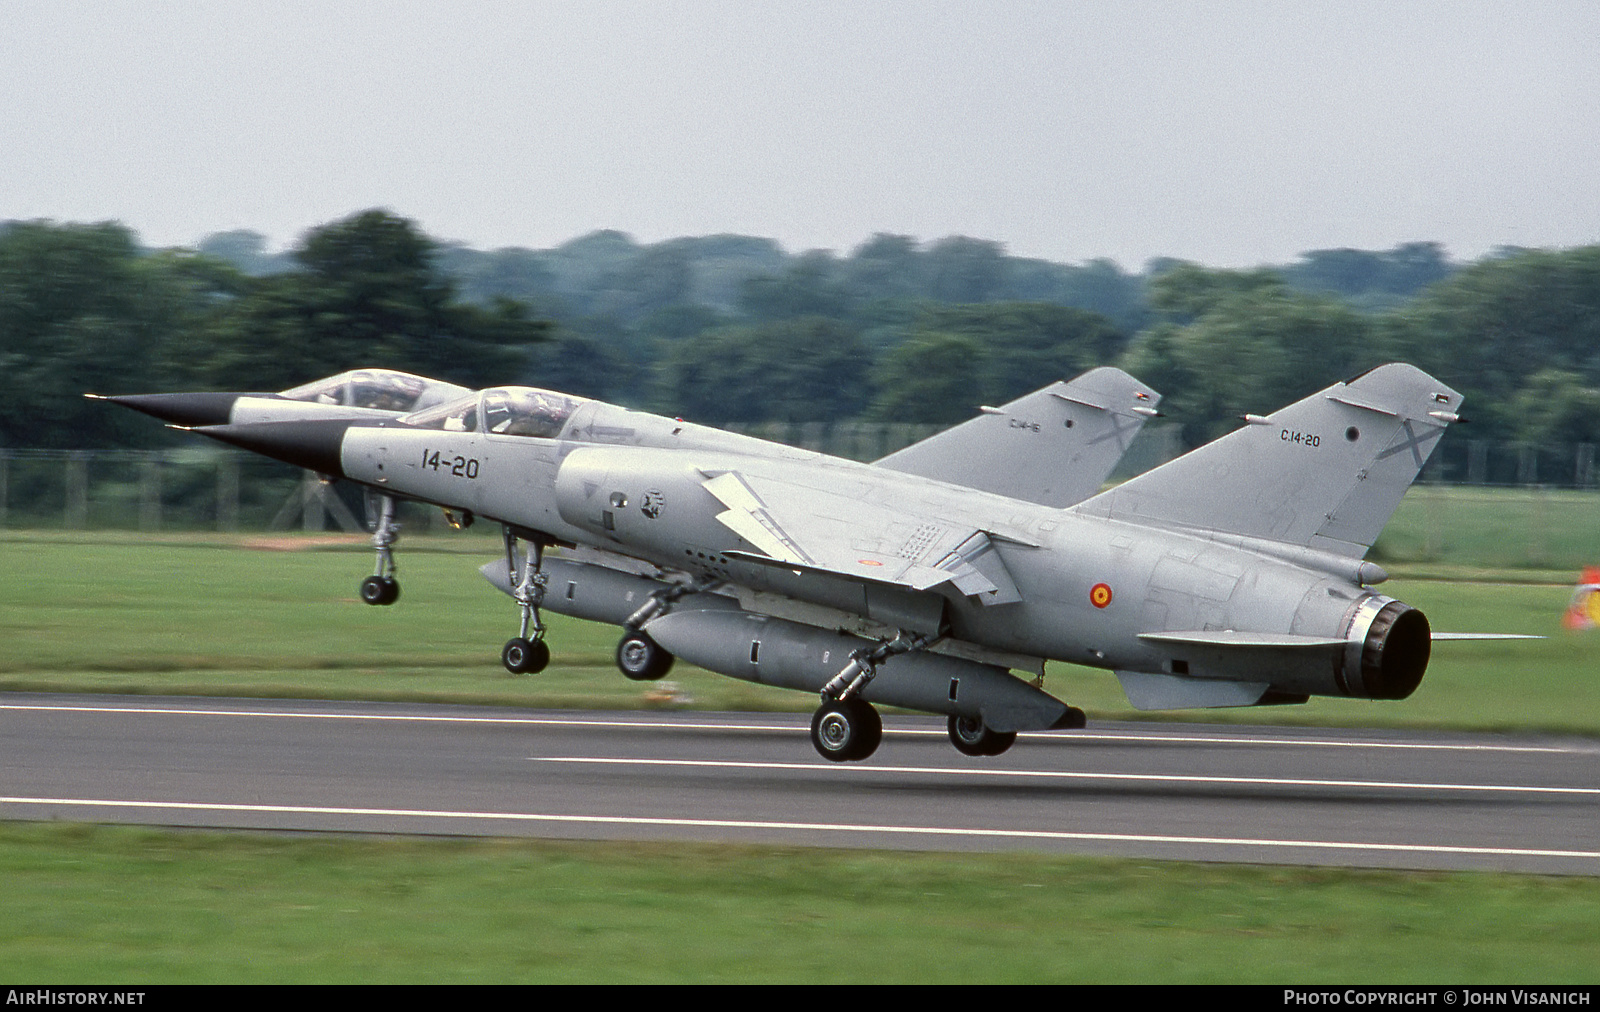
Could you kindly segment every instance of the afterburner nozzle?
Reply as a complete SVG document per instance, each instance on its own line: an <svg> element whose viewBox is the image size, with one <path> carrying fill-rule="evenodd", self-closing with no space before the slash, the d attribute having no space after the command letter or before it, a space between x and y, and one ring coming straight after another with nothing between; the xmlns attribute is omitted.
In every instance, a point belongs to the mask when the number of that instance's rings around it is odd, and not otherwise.
<svg viewBox="0 0 1600 1012"><path fill-rule="evenodd" d="M238 425L210 425L186 429L232 445L332 477L346 477L342 467L342 446L345 435L352 423L346 420L292 420Z"/></svg>
<svg viewBox="0 0 1600 1012"><path fill-rule="evenodd" d="M88 398L109 401L155 417L171 424L188 427L222 425L230 422L232 408L239 397L276 396L230 392L194 392L181 393L106 396L95 394L85 394Z"/></svg>

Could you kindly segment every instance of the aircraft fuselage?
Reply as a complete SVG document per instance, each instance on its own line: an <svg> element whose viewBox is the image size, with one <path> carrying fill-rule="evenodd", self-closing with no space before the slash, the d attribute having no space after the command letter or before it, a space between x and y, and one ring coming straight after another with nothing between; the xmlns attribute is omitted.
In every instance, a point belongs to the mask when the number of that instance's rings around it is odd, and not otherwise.
<svg viewBox="0 0 1600 1012"><path fill-rule="evenodd" d="M749 455L745 437L731 437L723 447L661 448L665 434L631 432L627 438L654 445L593 445L564 440L358 425L348 428L339 453L343 475L385 492L457 508L568 544L593 546L755 592L863 616L886 627L939 636L1020 657L1066 661L1118 671L1133 698L1157 705L1221 705L1239 695L1337 695L1398 699L1413 689L1421 668L1383 677L1385 642L1370 640L1375 617L1392 601L1359 582L1382 572L1357 560L1304 549L1225 542L1213 533L1161 529L1027 503L805 451ZM708 480L732 470L808 498L811 510L886 509L912 503L918 522L859 549L904 557L937 540L929 516L954 529L969 526L986 531L1021 600L985 604L981 595L915 592L894 584L841 578L798 560L792 567L754 560L761 550L718 519L729 508L706 488ZM1159 637L1167 632L1215 634L1172 642Z"/></svg>

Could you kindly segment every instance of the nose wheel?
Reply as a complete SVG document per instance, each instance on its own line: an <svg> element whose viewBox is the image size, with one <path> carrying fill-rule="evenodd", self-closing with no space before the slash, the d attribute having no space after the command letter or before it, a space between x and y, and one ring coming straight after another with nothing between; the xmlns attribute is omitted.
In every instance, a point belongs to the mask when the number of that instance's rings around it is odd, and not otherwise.
<svg viewBox="0 0 1600 1012"><path fill-rule="evenodd" d="M507 670L514 674L534 674L546 669L550 659L550 650L548 645L543 639L531 640L519 636L508 641L502 650L502 663Z"/></svg>
<svg viewBox="0 0 1600 1012"><path fill-rule="evenodd" d="M391 605L399 598L400 586L393 577L375 575L365 579L360 586L359 592L362 601L369 605Z"/></svg>

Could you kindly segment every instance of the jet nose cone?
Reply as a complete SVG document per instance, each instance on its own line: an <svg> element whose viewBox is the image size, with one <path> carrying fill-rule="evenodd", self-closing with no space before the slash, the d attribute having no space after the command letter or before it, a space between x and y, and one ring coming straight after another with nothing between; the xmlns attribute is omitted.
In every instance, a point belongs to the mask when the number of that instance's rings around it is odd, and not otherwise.
<svg viewBox="0 0 1600 1012"><path fill-rule="evenodd" d="M198 392L182 393L110 396L87 394L89 398L109 401L155 417L171 424L187 426L227 425L236 399L245 395L237 393Z"/></svg>
<svg viewBox="0 0 1600 1012"><path fill-rule="evenodd" d="M332 477L346 477L342 467L342 447L345 435L352 423L347 420L294 420L238 425L218 425L199 427L190 430L232 445Z"/></svg>

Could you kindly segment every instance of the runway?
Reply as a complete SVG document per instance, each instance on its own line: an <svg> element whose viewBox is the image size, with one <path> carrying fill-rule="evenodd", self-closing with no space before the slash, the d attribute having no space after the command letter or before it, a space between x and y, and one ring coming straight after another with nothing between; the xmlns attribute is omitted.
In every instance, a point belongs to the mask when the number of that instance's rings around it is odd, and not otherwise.
<svg viewBox="0 0 1600 1012"><path fill-rule="evenodd" d="M312 831L706 841L897 849L1065 852L1213 861L1600 874L1600 742L1512 736L1171 724L1099 724L1082 731L1025 735L1001 758L971 760L950 747L940 719L890 715L881 749L866 763L831 764L814 754L803 714L605 713L345 702L0 694L0 818Z"/></svg>

